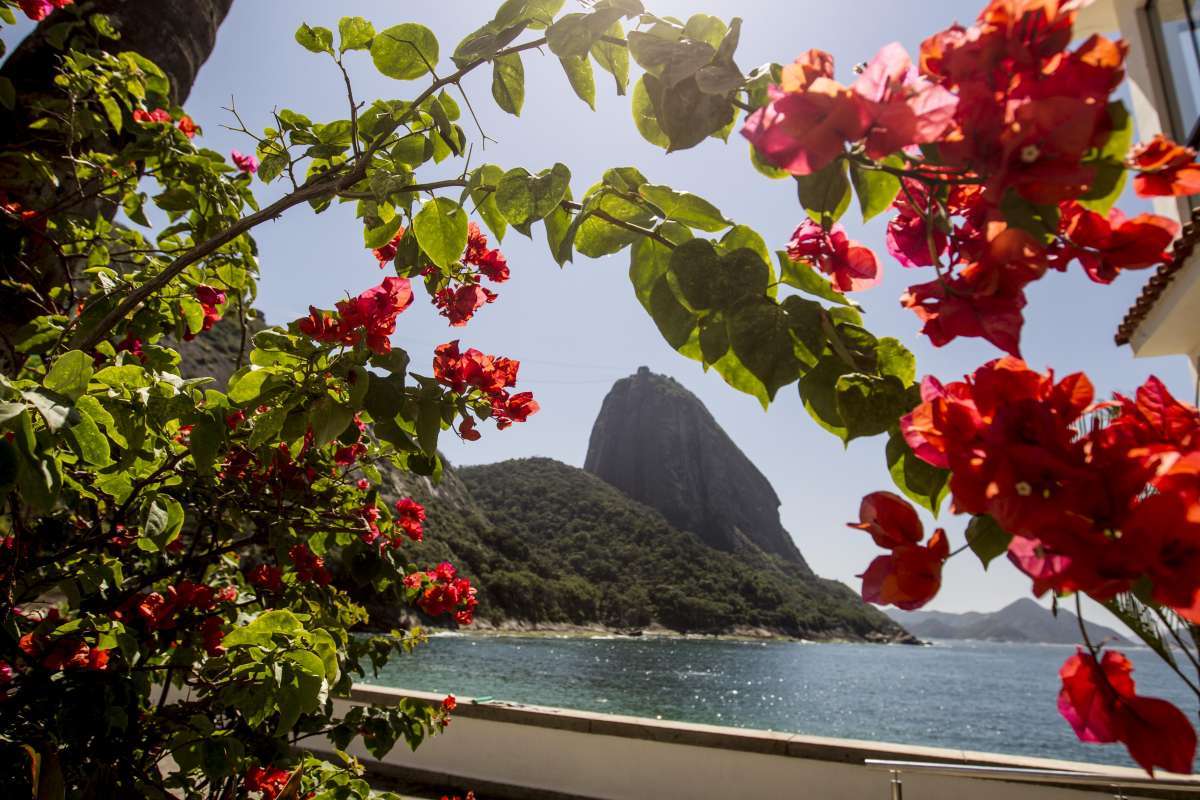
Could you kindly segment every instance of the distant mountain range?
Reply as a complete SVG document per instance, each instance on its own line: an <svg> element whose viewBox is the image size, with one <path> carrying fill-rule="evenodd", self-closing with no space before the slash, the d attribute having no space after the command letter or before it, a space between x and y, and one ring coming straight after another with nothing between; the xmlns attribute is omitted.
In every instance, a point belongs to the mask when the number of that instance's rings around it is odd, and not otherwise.
<svg viewBox="0 0 1200 800"><path fill-rule="evenodd" d="M993 613L971 612L958 614L934 611L905 611L889 608L884 611L917 637L928 640L965 639L1010 642L1054 643L1070 644L1081 642L1078 618L1069 611L1059 607L1056 615L1030 598L1022 598ZM1089 637L1094 644L1104 640L1125 641L1119 632L1100 625L1084 622Z"/></svg>

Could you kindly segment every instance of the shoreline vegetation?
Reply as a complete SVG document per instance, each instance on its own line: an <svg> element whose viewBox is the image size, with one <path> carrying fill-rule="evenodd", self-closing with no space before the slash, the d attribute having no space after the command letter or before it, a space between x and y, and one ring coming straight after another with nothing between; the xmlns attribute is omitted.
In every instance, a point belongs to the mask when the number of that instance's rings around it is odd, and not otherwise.
<svg viewBox="0 0 1200 800"><path fill-rule="evenodd" d="M616 628L598 624L534 623L518 620L503 620L498 623L478 618L469 629L454 629L422 626L422 631L431 637L444 636L458 636L470 638L544 638L583 639L606 638L763 642L824 643L854 643L924 645L929 643L915 638L878 636L873 638L865 638L851 634L817 639L798 637L754 626L736 626L728 632L716 633L682 632L654 624L641 628Z"/></svg>

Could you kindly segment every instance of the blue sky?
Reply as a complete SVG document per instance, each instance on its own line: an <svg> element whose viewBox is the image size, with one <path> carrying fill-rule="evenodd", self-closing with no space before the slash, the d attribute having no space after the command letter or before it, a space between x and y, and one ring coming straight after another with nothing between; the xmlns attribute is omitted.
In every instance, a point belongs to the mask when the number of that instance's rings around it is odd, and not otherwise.
<svg viewBox="0 0 1200 800"><path fill-rule="evenodd" d="M610 384L642 365L671 376L700 396L722 426L773 483L782 501L782 520L817 573L850 583L878 552L867 536L844 528L865 492L892 487L884 466L882 438L856 441L847 449L808 418L793 387L782 390L769 412L670 349L637 302L627 277L627 253L595 261L580 257L561 271L548 255L539 224L531 241L511 231L502 246L512 268L512 279L466 329L452 329L421 300L400 318L395 343L409 350L418 368L429 360L433 347L450 339L522 360L520 388L534 391L543 410L529 422L467 444L447 434L442 449L455 464L485 463L525 456L547 456L581 466L591 425ZM522 118L501 113L490 97L490 71L479 70L462 83L486 131L495 141L472 159L536 171L560 161L571 167L577 197L609 167L635 165L652 180L703 195L718 205L727 216L757 229L773 248L782 246L801 217L791 181L768 182L749 167L746 142L735 135L727 145L715 140L670 156L641 139L631 121L628 98L616 97L607 74L597 71L597 110L592 112L573 95L553 55L526 54L527 91ZM253 149L250 140L222 128L231 99L252 129L269 125L271 108L291 108L322 122L347 116L342 80L330 60L302 50L291 37L301 21L333 28L341 15L362 15L381 27L417 21L434 30L442 45L444 71L456 41L491 17L498 0L443 0L433 3L345 0L341 2L237 0L186 106L204 130L203 145L222 151ZM652 12L686 17L697 12L745 19L737 61L744 70L767 61L786 62L812 46L833 52L841 80L850 81L852 67L890 41L900 41L914 54L922 38L954 21L972 21L983 0L898 4L885 0L773 2L766 0L646 0ZM1031 365L1067 373L1084 369L1102 393L1130 390L1155 373L1180 397L1193 399L1185 359L1133 360L1130 350L1113 345L1113 331L1148 276L1133 272L1102 288L1079 273L1051 274L1031 288L1022 348ZM378 283L380 274L362 240L349 203L316 216L304 206L255 231L261 253L260 307L271 322L282 322ZM862 226L853 207L844 220L851 234L882 254L884 283L860 296L869 328L878 335L895 335L915 350L919 372L953 380L999 354L987 344L967 339L936 350L919 338L917 319L897 304L904 287L929 278L900 268L883 250L884 217ZM943 591L930 607L945 610L992 610L1028 593L1028 581L1006 563L996 562L985 578L977 561L965 554L948 564ZM358 98L411 98L424 83L395 81L376 73L366 53L353 53L347 60ZM966 520L943 514L941 522L959 543ZM429 174L433 178L461 169L461 161L448 161ZM1128 197L1121 207L1136 213L1142 205Z"/></svg>

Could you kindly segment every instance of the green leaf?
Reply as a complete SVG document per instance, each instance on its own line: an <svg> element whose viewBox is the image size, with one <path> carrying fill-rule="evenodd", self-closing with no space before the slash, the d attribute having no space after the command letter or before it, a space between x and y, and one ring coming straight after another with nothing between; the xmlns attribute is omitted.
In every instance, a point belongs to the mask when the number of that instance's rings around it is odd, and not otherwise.
<svg viewBox="0 0 1200 800"><path fill-rule="evenodd" d="M809 413L820 426L847 442L848 433L846 424L841 415L836 389L838 380L853 369L837 357L826 353L818 363L801 377L798 388L805 407Z"/></svg>
<svg viewBox="0 0 1200 800"><path fill-rule="evenodd" d="M683 36L709 44L714 50L719 47L728 29L724 22L718 18L705 14L700 13L690 16L683 29Z"/></svg>
<svg viewBox="0 0 1200 800"><path fill-rule="evenodd" d="M488 164L480 167L472 173L468 186L468 193L475 206L474 212L479 215L498 241L502 241L508 226L507 220L501 212L497 203L495 189L505 173L499 166Z"/></svg>
<svg viewBox="0 0 1200 800"><path fill-rule="evenodd" d="M78 350L72 350L62 355L54 362L43 381L43 386L49 390L67 397L73 401L85 393L94 371L92 358Z"/></svg>
<svg viewBox="0 0 1200 800"><path fill-rule="evenodd" d="M831 283L808 264L802 261L794 261L783 251L777 251L777 257L780 267L781 278L786 284L812 295L849 307L856 307L854 303L843 294L835 289Z"/></svg>
<svg viewBox="0 0 1200 800"><path fill-rule="evenodd" d="M1133 121L1122 101L1114 101L1107 106L1111 129L1108 138L1100 151L1082 163L1095 170L1095 177L1089 189L1079 199L1080 205L1106 216L1123 191L1128 172L1124 162L1133 140Z"/></svg>
<svg viewBox="0 0 1200 800"><path fill-rule="evenodd" d="M427 201L413 219L413 229L420 247L436 265L444 269L457 262L462 256L466 247L468 236L468 220L466 212L459 204L447 198L439 197Z"/></svg>
<svg viewBox="0 0 1200 800"><path fill-rule="evenodd" d="M329 29L322 27L311 27L306 23L302 23L295 33L295 40L302 46L313 53L333 53L332 47L333 35Z"/></svg>
<svg viewBox="0 0 1200 800"><path fill-rule="evenodd" d="M652 144L665 149L670 147L670 141L659 124L656 112L647 87L646 76L642 76L635 85L632 100L632 113L636 128L644 139Z"/></svg>
<svg viewBox="0 0 1200 800"><path fill-rule="evenodd" d="M885 432L897 424L900 417L909 410L908 396L905 385L897 378L891 375L880 377L859 373L840 376L835 387L838 411L846 429L845 440L849 441L855 438L874 436Z"/></svg>
<svg viewBox="0 0 1200 800"><path fill-rule="evenodd" d="M437 397L423 397L418 406L418 414L416 422L416 430L418 442L424 452L431 455L436 454L437 448L437 441L441 430L442 420L441 400Z"/></svg>
<svg viewBox="0 0 1200 800"><path fill-rule="evenodd" d="M544 218L563 200L569 188L570 172L564 164L556 163L553 168L533 176L523 168L516 168L506 173L500 181L496 193L496 201L501 212L513 226L523 226Z"/></svg>
<svg viewBox="0 0 1200 800"><path fill-rule="evenodd" d="M590 61L586 55L561 58L560 63L575 94L593 110L595 109L595 85L593 69Z"/></svg>
<svg viewBox="0 0 1200 800"><path fill-rule="evenodd" d="M227 633L221 643L228 649L240 647L255 646L274 649L273 636L280 635L291 638L298 637L304 633L304 626L294 613L285 609L276 609L265 612L249 623Z"/></svg>
<svg viewBox="0 0 1200 800"><path fill-rule="evenodd" d="M1044 243L1048 243L1056 237L1058 231L1060 213L1057 205L1045 205L1032 203L1010 188L1005 194L1000 205L1000 210L1005 220L1009 225L1025 231Z"/></svg>
<svg viewBox="0 0 1200 800"><path fill-rule="evenodd" d="M842 216L849 207L852 193L845 161L840 158L818 171L809 175L796 176L798 197L810 218L828 228Z"/></svg>
<svg viewBox="0 0 1200 800"><path fill-rule="evenodd" d="M892 337L885 337L878 340L876 349L877 363L877 369L881 375L897 377L905 387L913 384L916 376L916 362L915 357L899 340Z"/></svg>
<svg viewBox="0 0 1200 800"><path fill-rule="evenodd" d="M376 67L383 75L400 80L410 80L418 78L435 68L438 62L439 50L437 39L429 28L415 23L405 23L385 29L375 36L370 47L371 55Z"/></svg>
<svg viewBox="0 0 1200 800"><path fill-rule="evenodd" d="M644 206L606 190L603 186L593 186L585 197L584 212L577 217L578 229L574 239L575 248L583 255L594 258L618 252L633 243L645 237L640 233L621 226L601 217L601 213L613 219L623 221L639 227L646 227L653 223L653 215Z"/></svg>
<svg viewBox="0 0 1200 800"><path fill-rule="evenodd" d="M318 446L322 446L338 437L352 422L354 412L342 404L335 402L327 396L323 396L317 402L313 404L309 412L309 424L313 432L314 443Z"/></svg>
<svg viewBox="0 0 1200 800"><path fill-rule="evenodd" d="M898 428L891 430L886 448L886 458L890 474L895 484L905 496L929 510L936 516L947 490L950 471L932 466L917 457L908 446Z"/></svg>
<svg viewBox="0 0 1200 800"><path fill-rule="evenodd" d="M1005 554L1012 539L1012 535L1003 530L995 520L989 515L977 515L970 520L965 533L966 539L971 549L980 560L986 571L991 561L997 557Z"/></svg>
<svg viewBox="0 0 1200 800"><path fill-rule="evenodd" d="M613 75L616 85L617 94L623 96L626 92L629 79L629 53L626 47L598 39L591 47L590 51L592 56L601 68ZM604 34L616 39L624 39L624 31L620 22L615 22Z"/></svg>
<svg viewBox="0 0 1200 800"><path fill-rule="evenodd" d="M273 407L265 413L259 414L254 417L254 426L248 444L251 449L256 449L269 442L273 441L277 438L292 407L290 404L282 404Z"/></svg>
<svg viewBox="0 0 1200 800"><path fill-rule="evenodd" d="M68 421L75 422L79 413L73 409L68 399L60 395L36 390L22 390L21 396L40 413L48 429L53 433L57 433Z"/></svg>
<svg viewBox="0 0 1200 800"><path fill-rule="evenodd" d="M892 204L901 189L900 179L891 173L880 170L873 170L862 167L855 162L850 162L850 178L858 198L864 222L887 210ZM893 154L884 159L881 163L898 168L903 168L904 164L899 156Z"/></svg>
<svg viewBox="0 0 1200 800"><path fill-rule="evenodd" d="M1144 643L1168 664L1175 666L1176 662L1172 646L1166 639L1150 609L1133 594L1126 592L1102 603L1104 607L1126 626Z"/></svg>
<svg viewBox="0 0 1200 800"><path fill-rule="evenodd" d="M755 252L747 248L742 248L725 255L720 255L710 241L699 239L693 239L675 248L669 265L685 301L694 309L729 309L756 298L769 299L764 296L770 280L770 269Z"/></svg>
<svg viewBox="0 0 1200 800"><path fill-rule="evenodd" d="M9 110L15 109L16 95L15 89L10 79L6 77L0 77L0 105Z"/></svg>
<svg viewBox="0 0 1200 800"><path fill-rule="evenodd" d="M655 281L649 292L647 309L661 334L674 349L679 350L688 343L697 327L699 319L678 300L665 275Z"/></svg>
<svg viewBox="0 0 1200 800"><path fill-rule="evenodd" d="M68 429L72 437L81 457L88 463L101 468L112 465L111 450L108 438L102 433L96 422L88 414L80 412L78 416L78 422Z"/></svg>
<svg viewBox="0 0 1200 800"><path fill-rule="evenodd" d="M658 125L669 142L668 152L691 148L729 126L735 120L735 108L726 97L704 93L700 90L693 76L670 86L647 72L643 77L646 91L653 106Z"/></svg>
<svg viewBox="0 0 1200 800"><path fill-rule="evenodd" d="M664 216L693 228L709 232L717 232L729 227L732 223L713 205L699 196L686 192L680 192L663 185L643 184L638 190L639 194L663 211Z"/></svg>
<svg viewBox="0 0 1200 800"><path fill-rule="evenodd" d="M578 229L571 214L559 206L543 219L547 240L547 244L552 256L560 267L572 259L574 235Z"/></svg>
<svg viewBox="0 0 1200 800"><path fill-rule="evenodd" d="M758 395L765 410L780 388L798 379L802 365L796 358L787 314L772 300L764 296L750 299L726 313L729 341L733 352L749 372L761 382L765 395ZM754 260L761 264L761 260L754 256ZM747 249L737 252L750 253Z"/></svg>
<svg viewBox="0 0 1200 800"><path fill-rule="evenodd" d="M106 117L115 132L120 133L123 126L123 115L121 110L116 101L111 96L102 96L100 101Z"/></svg>
<svg viewBox="0 0 1200 800"><path fill-rule="evenodd" d="M632 244L629 276L639 302L649 311L651 293L658 281L666 275L669 270L673 249L650 238L642 237ZM674 223L669 223L661 228L660 233L673 242L680 244L692 238L691 230Z"/></svg>
<svg viewBox="0 0 1200 800"><path fill-rule="evenodd" d="M508 113L519 116L524 102L525 81L523 63L519 54L513 53L496 58L493 62L492 94L499 107Z"/></svg>
<svg viewBox="0 0 1200 800"><path fill-rule="evenodd" d="M394 214L391 219L374 227L364 227L364 247L373 249L381 247L386 244L392 239L402 226L403 218L400 214Z"/></svg>
<svg viewBox="0 0 1200 800"><path fill-rule="evenodd" d="M239 376L235 375L228 394L229 400L240 405L252 404L268 391L271 382L275 375L271 371L262 369L247 371Z"/></svg>
<svg viewBox="0 0 1200 800"><path fill-rule="evenodd" d="M340 40L339 51L343 53L349 50L369 50L375 33L372 23L364 18L355 16L340 19L338 25Z"/></svg>

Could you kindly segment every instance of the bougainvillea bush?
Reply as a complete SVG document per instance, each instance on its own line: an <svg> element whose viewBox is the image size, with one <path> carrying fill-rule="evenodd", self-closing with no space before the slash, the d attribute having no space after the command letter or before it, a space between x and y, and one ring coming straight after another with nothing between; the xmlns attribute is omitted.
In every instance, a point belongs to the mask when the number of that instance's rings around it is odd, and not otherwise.
<svg viewBox="0 0 1200 800"><path fill-rule="evenodd" d="M411 22L379 28L358 16L295 31L296 42L346 79L346 118L314 122L298 110L276 109L274 127L247 135L246 153L205 150L201 125L172 104L164 72L121 44L109 20L77 14L70 0L0 2L0 18L50 16L61 50L53 92L25 97L0 84L0 101L32 119L27 146L1 155L3 288L18 298L5 313L0 384L0 582L0 780L42 796L351 797L370 794L353 758L327 763L304 752L314 736L379 754L444 728L454 704L335 709L355 678L420 642L419 632L353 636L369 619L363 599L406 603L428 616L467 626L477 605L472 587L451 565L408 564L404 541L422 538L425 510L410 499L380 500L381 468L439 479L438 437L472 440L531 418L539 406L518 383L519 361L470 340L469 321L499 299L513 266L493 244L512 231L545 238L553 262L629 252L632 287L669 345L767 406L790 383L818 423L843 439L886 436L885 457L900 492L869 495L857 522L887 551L863 574L866 599L914 609L935 595L951 544L941 529L927 539L910 502L972 515L967 544L986 561L1006 551L1040 593L1087 594L1110 606L1187 681L1198 617L1197 414L1151 380L1132 397L1096 404L1086 377L1037 373L1018 359L1024 288L1050 269L1083 269L1098 282L1161 262L1176 226L1153 214L1127 218L1111 208L1130 170L1141 194L1194 193L1200 171L1191 152L1160 138L1132 151L1129 115L1109 97L1122 80L1123 45L1097 37L1070 49L1076 1L995 0L971 28L954 27L927 40L916 63L897 45L886 46L845 86L822 51L745 72L735 62L741 20L655 17L637 0L598 0L563 14L563 0L510 0L445 57L433 32ZM701 197L661 185L629 165L607 170L576 200L566 164L505 167L468 161L473 128L461 78L490 69L494 103L513 115L524 110L524 57L537 50L557 60L576 95L591 104L599 84L629 96L637 130L668 152L745 135L755 170L794 182L806 218L778 249ZM305 202L319 211L352 202L363 225L361 272L348 271L345 298L314 298L308 316L262 331L249 324L258 268L252 229ZM1063 667L1062 713L1086 741L1122 741L1144 767L1190 772L1196 737L1187 716L1163 701L1138 695L1125 657L1090 642ZM897 339L871 334L850 295L878 283L881 260L837 224L856 193L864 218L890 211L888 251L900 265L929 274L903 296L937 346L963 336L983 337L1008 354L960 382L917 381L914 357ZM216 324L240 326L249 349L226 384L183 376L179 342L207 336ZM446 342L424 355L393 348L389 338L421 295L446 318ZM404 99L356 100L351 72L372 68L393 79ZM253 181L281 185L282 197L259 208Z"/></svg>

